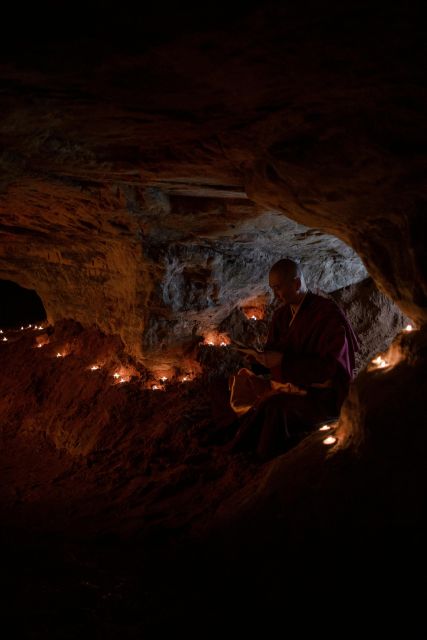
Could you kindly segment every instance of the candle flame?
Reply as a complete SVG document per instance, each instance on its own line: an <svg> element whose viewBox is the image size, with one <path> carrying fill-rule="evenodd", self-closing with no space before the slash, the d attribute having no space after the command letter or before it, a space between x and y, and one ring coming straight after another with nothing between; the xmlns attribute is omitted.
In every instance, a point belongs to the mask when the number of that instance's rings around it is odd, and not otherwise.
<svg viewBox="0 0 427 640"><path fill-rule="evenodd" d="M379 368L383 368L388 366L388 362L385 360L380 356L379 356L372 360L372 363L376 365Z"/></svg>
<svg viewBox="0 0 427 640"><path fill-rule="evenodd" d="M126 379L122 377L119 382L122 383L126 382Z"/></svg>
<svg viewBox="0 0 427 640"><path fill-rule="evenodd" d="M319 428L319 431L327 431L331 429L331 427L327 425L323 425L323 426Z"/></svg>
<svg viewBox="0 0 427 640"><path fill-rule="evenodd" d="M21 326L21 331L25 329L23 328L25 327Z"/></svg>
<svg viewBox="0 0 427 640"><path fill-rule="evenodd" d="M120 374L119 373L115 373L114 372L113 377L116 379L120 378Z"/></svg>
<svg viewBox="0 0 427 640"><path fill-rule="evenodd" d="M204 344L210 346L219 346L223 347L227 346L230 342L229 337L225 334L223 334L212 331L205 336Z"/></svg>
<svg viewBox="0 0 427 640"><path fill-rule="evenodd" d="M0 329L0 334L3 334L3 330Z"/></svg>
<svg viewBox="0 0 427 640"><path fill-rule="evenodd" d="M332 436L329 436L323 440L323 443L326 445L330 445L334 444L337 440L338 439Z"/></svg>
<svg viewBox="0 0 427 640"><path fill-rule="evenodd" d="M4 336L3 341L8 341L7 337L5 337Z"/></svg>
<svg viewBox="0 0 427 640"><path fill-rule="evenodd" d="M98 370L100 367L98 365L93 365L93 367L92 365L90 369L93 370L91 371Z"/></svg>
<svg viewBox="0 0 427 640"><path fill-rule="evenodd" d="M409 332L413 331L413 327L412 324L408 324L405 328L405 331L408 332Z"/></svg>
<svg viewBox="0 0 427 640"><path fill-rule="evenodd" d="M163 377L160 377L160 381L164 382L168 380L169 379L165 376L161 376Z"/></svg>
<svg viewBox="0 0 427 640"><path fill-rule="evenodd" d="M56 356L57 358L62 357L64 357L62 356L64 355L59 352L57 352Z"/></svg>
<svg viewBox="0 0 427 640"><path fill-rule="evenodd" d="M155 385L152 385L151 389L154 390L159 390L159 386L154 384Z"/></svg>

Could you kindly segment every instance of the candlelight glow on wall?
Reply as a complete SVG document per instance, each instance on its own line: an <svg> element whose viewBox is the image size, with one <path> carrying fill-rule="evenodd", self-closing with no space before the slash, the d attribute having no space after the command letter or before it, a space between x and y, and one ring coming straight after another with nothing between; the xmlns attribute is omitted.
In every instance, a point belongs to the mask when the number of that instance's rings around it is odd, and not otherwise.
<svg viewBox="0 0 427 640"><path fill-rule="evenodd" d="M230 338L226 334L222 334L217 332L212 331L205 335L203 344L210 346L219 346L224 347L230 344Z"/></svg>
<svg viewBox="0 0 427 640"><path fill-rule="evenodd" d="M264 319L265 315L264 308L255 306L246 306L242 308L242 310L248 320L256 321Z"/></svg>
<svg viewBox="0 0 427 640"><path fill-rule="evenodd" d="M122 366L112 374L114 379L115 379L115 383L121 384L125 382L129 382L131 379L131 377L137 375L137 371L132 367Z"/></svg>

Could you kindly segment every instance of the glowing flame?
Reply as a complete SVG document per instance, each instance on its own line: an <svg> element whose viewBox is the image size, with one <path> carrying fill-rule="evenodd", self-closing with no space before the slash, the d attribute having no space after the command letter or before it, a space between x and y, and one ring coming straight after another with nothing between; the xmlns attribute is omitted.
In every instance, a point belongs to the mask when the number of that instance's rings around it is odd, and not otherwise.
<svg viewBox="0 0 427 640"><path fill-rule="evenodd" d="M182 378L182 382L185 382L190 381L190 377L187 375Z"/></svg>
<svg viewBox="0 0 427 640"><path fill-rule="evenodd" d="M3 330L0 329L0 334L3 334Z"/></svg>
<svg viewBox="0 0 427 640"><path fill-rule="evenodd" d="M31 328L32 326L30 323L27 328Z"/></svg>
<svg viewBox="0 0 427 640"><path fill-rule="evenodd" d="M385 360L380 356L372 360L373 365L374 364L379 368L384 368L388 366L388 362Z"/></svg>
<svg viewBox="0 0 427 640"><path fill-rule="evenodd" d="M242 309L243 312L248 320L256 321L261 320L264 318L265 312L263 308L258 306L249 304L250 305L245 305Z"/></svg>
<svg viewBox="0 0 427 640"><path fill-rule="evenodd" d="M56 356L57 358L62 357L64 357L62 356L64 355L59 352L57 352Z"/></svg>
<svg viewBox="0 0 427 640"><path fill-rule="evenodd" d="M162 382L166 382L168 379L169 378L165 376L161 376L163 377L160 377L160 381Z"/></svg>
<svg viewBox="0 0 427 640"><path fill-rule="evenodd" d="M338 439L332 436L329 436L323 440L323 443L326 445L330 445L334 444L337 440Z"/></svg>
<svg viewBox="0 0 427 640"><path fill-rule="evenodd" d="M159 386L154 384L154 385L151 386L151 389L154 390L159 390L160 388Z"/></svg>
<svg viewBox="0 0 427 640"><path fill-rule="evenodd" d="M219 346L224 347L230 344L230 340L227 335L214 332L210 332L209 334L205 336L204 344L210 346Z"/></svg>
<svg viewBox="0 0 427 640"><path fill-rule="evenodd" d="M93 371L94 371L99 369L100 367L98 365L94 365L89 368Z"/></svg>
<svg viewBox="0 0 427 640"><path fill-rule="evenodd" d="M405 328L404 330L407 332L409 332L413 331L414 328L412 324L408 324Z"/></svg>
<svg viewBox="0 0 427 640"><path fill-rule="evenodd" d="M4 343L6 341L8 341L7 337L4 337L3 339Z"/></svg>
<svg viewBox="0 0 427 640"><path fill-rule="evenodd" d="M324 425L318 429L320 430L318 431L327 431L331 429L332 428L328 425Z"/></svg>
<svg viewBox="0 0 427 640"><path fill-rule="evenodd" d="M122 383L126 382L127 380L126 379L122 377L119 382Z"/></svg>
<svg viewBox="0 0 427 640"><path fill-rule="evenodd" d="M25 327L21 326L21 331L25 329L23 328Z"/></svg>
<svg viewBox="0 0 427 640"><path fill-rule="evenodd" d="M113 376L115 379L119 379L121 377L119 373L118 374L117 372L113 374Z"/></svg>

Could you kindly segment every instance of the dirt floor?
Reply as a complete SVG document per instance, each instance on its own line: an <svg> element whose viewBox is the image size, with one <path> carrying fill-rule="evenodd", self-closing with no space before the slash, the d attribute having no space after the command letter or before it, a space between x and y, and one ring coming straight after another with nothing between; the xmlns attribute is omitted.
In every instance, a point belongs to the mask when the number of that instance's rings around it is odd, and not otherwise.
<svg viewBox="0 0 427 640"><path fill-rule="evenodd" d="M41 638L124 638L157 637L171 631L193 636L232 629L248 632L297 619L301 633L315 618L320 629L328 607L338 608L363 585L366 616L380 588L383 595L390 585L389 598L403 596L404 582L396 594L396 571L411 577L420 540L412 538L406 554L397 556L393 548L409 538L401 527L386 533L380 526L368 540L363 539L366 527L353 531L354 522L344 510L332 540L333 522L325 528L320 514L317 521L304 522L304 501L291 492L305 471L298 462L311 446L316 472L303 480L313 488L315 510L346 495L330 487L329 497L318 498L319 469L323 468L325 455L317 435L289 455L287 481L289 519L285 527L273 495L259 508L257 520L245 514L245 507L283 468L274 463L258 464L247 454L230 455L224 448L233 428L233 415L227 410L227 375L206 374L188 382L168 382L164 389L153 390L147 372L126 357L119 341L68 321L53 328L7 332L8 342L1 345L0 416L1 431L0 488L2 571L5 590L3 622L13 628L16 637ZM299 610L310 602L311 618L299 617ZM323 489L328 486L328 474L323 472ZM126 383L113 377L118 370Z"/></svg>

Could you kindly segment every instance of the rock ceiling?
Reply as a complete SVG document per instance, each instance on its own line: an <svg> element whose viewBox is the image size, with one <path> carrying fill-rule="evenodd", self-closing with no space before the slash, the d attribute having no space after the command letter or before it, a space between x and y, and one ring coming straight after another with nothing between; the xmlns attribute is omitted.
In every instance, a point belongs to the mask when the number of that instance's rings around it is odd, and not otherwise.
<svg viewBox="0 0 427 640"><path fill-rule="evenodd" d="M68 22L56 17L55 28L46 26L39 15L33 30L28 20L24 29L14 28L2 44L0 147L0 277L37 290L52 321L68 316L87 324L97 323L104 331L120 334L129 350L138 356L155 343L158 332L179 336L221 321L235 306L266 295L266 272L273 261L286 254L304 261L310 286L330 291L365 278L367 269L377 283L415 322L426 322L427 280L424 239L426 190L424 154L426 97L423 57L424 38L415 7L390 9L386 16L366 3L342 6L333 2L326 12L313 2L298 8L274 3L238 3L229 15L222 5L192 14L172 8L168 18L160 20L161 10L152 8L137 19L109 7L96 23L94 13L73 14Z"/></svg>

